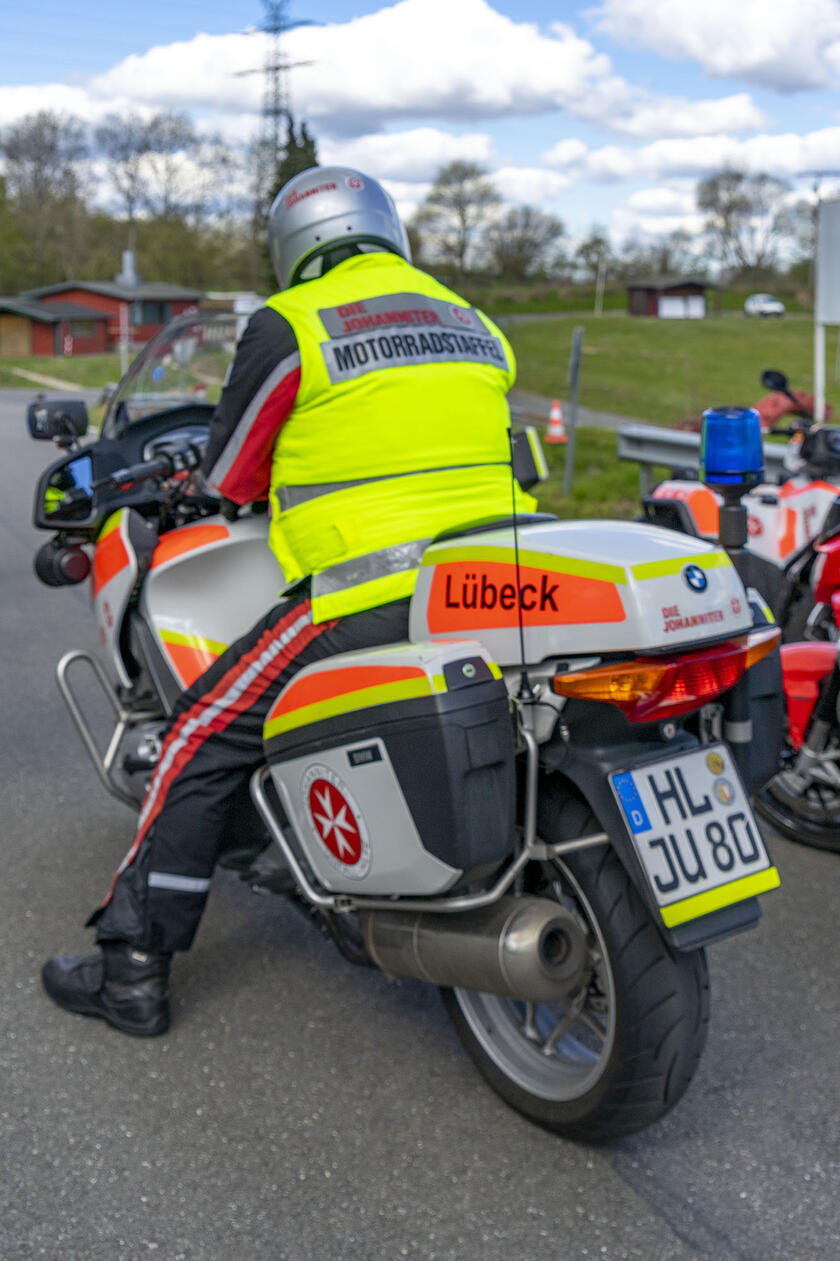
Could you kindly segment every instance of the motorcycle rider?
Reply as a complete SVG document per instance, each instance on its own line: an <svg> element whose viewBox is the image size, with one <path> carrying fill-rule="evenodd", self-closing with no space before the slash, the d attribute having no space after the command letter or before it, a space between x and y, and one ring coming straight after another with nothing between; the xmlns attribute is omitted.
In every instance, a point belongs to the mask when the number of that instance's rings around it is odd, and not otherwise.
<svg viewBox="0 0 840 1261"><path fill-rule="evenodd" d="M100 949L86 957L54 956L42 969L49 996L67 1010L101 1017L123 1032L144 1037L164 1033L169 1024L168 977L172 952L190 948L231 821L262 758L262 723L280 691L303 666L333 654L407 639L409 601L424 548L442 531L510 515L512 504L527 512L534 502L511 484L507 393L515 378L514 354L500 330L463 299L411 265L408 239L391 198L376 181L348 167L307 169L284 186L272 205L267 234L280 289L246 326L212 423L203 469L209 484L237 506L270 498L270 542L289 585L279 603L184 692L173 711L156 769L140 814L137 833L103 904L91 915Z"/></svg>

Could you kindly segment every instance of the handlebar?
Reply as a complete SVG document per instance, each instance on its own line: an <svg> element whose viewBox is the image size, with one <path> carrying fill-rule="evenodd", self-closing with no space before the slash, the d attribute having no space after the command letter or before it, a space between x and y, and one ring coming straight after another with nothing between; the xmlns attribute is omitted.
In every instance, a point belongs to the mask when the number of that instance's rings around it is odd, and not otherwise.
<svg viewBox="0 0 840 1261"><path fill-rule="evenodd" d="M163 451L152 459L127 466L93 482L92 487L94 491L105 487L126 488L136 483L160 477L168 478L180 473L189 472L198 467L201 461L201 452L193 443L184 448L170 451Z"/></svg>

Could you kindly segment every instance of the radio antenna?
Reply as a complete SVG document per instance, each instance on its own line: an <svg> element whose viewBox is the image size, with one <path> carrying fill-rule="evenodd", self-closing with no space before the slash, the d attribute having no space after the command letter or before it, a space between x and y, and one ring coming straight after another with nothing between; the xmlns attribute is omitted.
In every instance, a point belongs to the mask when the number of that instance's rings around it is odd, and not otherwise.
<svg viewBox="0 0 840 1261"><path fill-rule="evenodd" d="M517 609L521 667L519 697L527 702L535 696L527 673L522 596L516 498L516 479L514 465L514 437L512 427L508 427L510 458L512 502L512 519L514 542Z"/></svg>

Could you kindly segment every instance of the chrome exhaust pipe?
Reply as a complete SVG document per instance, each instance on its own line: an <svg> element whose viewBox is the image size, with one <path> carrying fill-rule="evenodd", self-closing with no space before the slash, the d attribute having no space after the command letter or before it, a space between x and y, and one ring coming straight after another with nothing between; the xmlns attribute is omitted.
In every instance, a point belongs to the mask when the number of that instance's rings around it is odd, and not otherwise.
<svg viewBox="0 0 840 1261"><path fill-rule="evenodd" d="M361 917L365 944L372 961L391 979L420 979L439 986L471 989L530 1002L555 1002L579 991L587 974L588 958L584 929L571 912L547 898L506 896L487 907L457 914L386 911L364 912Z"/></svg>

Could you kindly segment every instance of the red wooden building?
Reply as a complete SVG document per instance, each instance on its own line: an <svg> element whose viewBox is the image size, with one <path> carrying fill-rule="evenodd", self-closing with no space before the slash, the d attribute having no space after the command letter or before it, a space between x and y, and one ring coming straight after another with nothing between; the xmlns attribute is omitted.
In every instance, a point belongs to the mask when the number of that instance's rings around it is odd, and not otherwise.
<svg viewBox="0 0 840 1261"><path fill-rule="evenodd" d="M76 302L58 301L47 304L21 298L0 298L0 357L36 355L41 356L53 356L103 353L108 350L108 325L111 318L109 312Z"/></svg>
<svg viewBox="0 0 840 1261"><path fill-rule="evenodd" d="M653 276L628 282L628 312L632 315L652 316L662 318L702 318L707 314L706 291L714 290L716 286L704 280L691 277Z"/></svg>
<svg viewBox="0 0 840 1261"><path fill-rule="evenodd" d="M120 342L122 327L126 328L131 345L143 345L174 317L195 308L201 296L201 291L164 283L140 283L131 285L115 282L66 281L58 284L27 291L20 296L22 300L46 306L67 302L108 314L107 331L108 350L115 348Z"/></svg>

